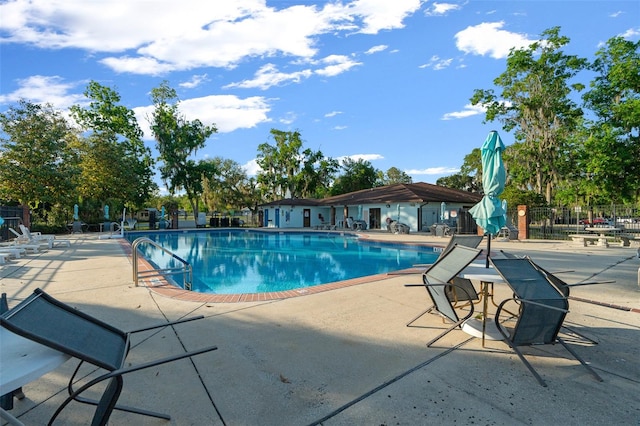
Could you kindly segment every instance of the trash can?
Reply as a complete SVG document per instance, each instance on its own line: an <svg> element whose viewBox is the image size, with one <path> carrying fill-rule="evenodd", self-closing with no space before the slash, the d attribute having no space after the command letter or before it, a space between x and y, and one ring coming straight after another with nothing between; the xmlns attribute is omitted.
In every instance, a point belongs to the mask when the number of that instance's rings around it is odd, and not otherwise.
<svg viewBox="0 0 640 426"><path fill-rule="evenodd" d="M205 227L206 225L206 213L202 212L199 212L197 216L196 227Z"/></svg>
<svg viewBox="0 0 640 426"><path fill-rule="evenodd" d="M173 210L170 215L171 220L171 224L170 225L171 229L178 229L179 225L179 214L178 210Z"/></svg>

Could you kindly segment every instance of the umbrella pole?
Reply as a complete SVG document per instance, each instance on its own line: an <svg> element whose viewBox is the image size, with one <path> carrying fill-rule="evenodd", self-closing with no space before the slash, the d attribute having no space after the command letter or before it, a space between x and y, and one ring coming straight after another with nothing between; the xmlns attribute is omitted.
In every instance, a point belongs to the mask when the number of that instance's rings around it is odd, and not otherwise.
<svg viewBox="0 0 640 426"><path fill-rule="evenodd" d="M486 264L486 268L489 268L489 260L491 249L491 233L487 233L489 234L486 234L488 239L487 241L487 245Z"/></svg>

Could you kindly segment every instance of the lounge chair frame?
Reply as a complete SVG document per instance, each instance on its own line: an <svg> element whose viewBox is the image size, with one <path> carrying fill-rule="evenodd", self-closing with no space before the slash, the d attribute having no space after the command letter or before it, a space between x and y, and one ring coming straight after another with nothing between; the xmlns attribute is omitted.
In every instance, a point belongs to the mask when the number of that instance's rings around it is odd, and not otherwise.
<svg viewBox="0 0 640 426"><path fill-rule="evenodd" d="M546 383L524 356L518 347L553 344L559 343L599 381L603 381L601 377L571 348L558 335L568 310L568 302L566 298L528 258L513 258L497 259L491 258L490 261L495 269L514 292L515 297L507 299L499 304L495 317L496 326L503 339L516 354L540 384L546 387ZM515 326L508 330L502 323L501 314L506 304L511 301L515 301L520 307Z"/></svg>
<svg viewBox="0 0 640 426"><path fill-rule="evenodd" d="M474 311L472 303L468 312L462 318L458 315L449 295L454 288L463 299L472 300L473 296L466 287L455 283L454 278L476 258L483 250L462 246L455 246L442 256L422 275L423 284L405 284L406 287L422 286L427 290L433 305L407 323L408 327L418 327L412 324L426 313L432 312L437 313L445 319L453 323L450 327L426 344L430 346L445 335L456 328L473 315Z"/></svg>
<svg viewBox="0 0 640 426"><path fill-rule="evenodd" d="M95 405L96 409L91 424L93 426L101 426L106 425L113 409L170 420L169 415L116 404L123 386L123 376L129 373L215 350L217 346L210 346L137 365L127 366L126 358L130 348L130 337L136 333L166 327L202 318L198 316L124 332L114 327L57 300L40 289L36 289L34 293L0 317L0 325L19 335L80 359L79 363L68 383L68 396L52 415L48 423L50 426L67 405L72 401ZM108 371L75 389L73 385L81 365L86 362ZM82 397L83 392L97 384L107 380L107 385L99 401L89 399Z"/></svg>

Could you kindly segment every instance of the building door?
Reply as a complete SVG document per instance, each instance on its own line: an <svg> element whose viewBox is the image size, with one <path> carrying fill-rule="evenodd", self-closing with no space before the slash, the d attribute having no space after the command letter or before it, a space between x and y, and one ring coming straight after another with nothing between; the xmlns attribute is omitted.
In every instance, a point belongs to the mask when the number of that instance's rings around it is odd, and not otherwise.
<svg viewBox="0 0 640 426"><path fill-rule="evenodd" d="M277 208L275 210L275 216L274 220L275 224L275 227L278 228L280 227L280 210L281 209Z"/></svg>
<svg viewBox="0 0 640 426"><path fill-rule="evenodd" d="M381 209L379 208L373 208L369 209L369 229L381 229Z"/></svg>
<svg viewBox="0 0 640 426"><path fill-rule="evenodd" d="M311 213L310 209L304 209L303 212L303 227L308 228L311 226Z"/></svg>

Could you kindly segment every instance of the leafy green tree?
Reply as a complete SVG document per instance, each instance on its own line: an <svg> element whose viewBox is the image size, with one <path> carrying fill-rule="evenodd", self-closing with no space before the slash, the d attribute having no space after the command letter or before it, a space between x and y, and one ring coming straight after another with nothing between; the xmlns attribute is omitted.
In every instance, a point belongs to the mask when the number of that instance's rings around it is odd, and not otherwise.
<svg viewBox="0 0 640 426"><path fill-rule="evenodd" d="M567 141L582 117L582 111L571 98L573 94L582 90L584 85L572 81L588 64L586 59L566 54L561 49L569 43L569 38L560 35L558 26L543 32L543 39L532 44L528 48L511 50L507 57L507 70L494 80L494 85L502 89L498 96L493 89L485 90L475 90L471 100L472 105L481 105L486 108L486 121L500 120L505 131L514 131L516 142L512 150L512 164L509 172L515 179L533 176L533 189L540 194L544 194L547 202L552 202L555 186L564 170L563 154L565 154ZM527 172L518 170L517 166L527 168Z"/></svg>
<svg viewBox="0 0 640 426"><path fill-rule="evenodd" d="M343 172L336 180L331 190L331 195L337 195L374 187L379 186L378 171L373 167L369 161L360 159L356 161L349 158L345 158L341 165Z"/></svg>
<svg viewBox="0 0 640 426"><path fill-rule="evenodd" d="M156 141L161 163L160 168L161 177L166 184L171 194L184 189L196 220L199 211L201 198L203 192L203 178L213 176L216 171L211 163L203 161L196 162L191 157L196 151L204 146L207 138L218 130L213 126L206 126L199 120L188 121L179 111L179 104L177 93L164 81L159 87L152 89L151 94L155 109L150 120L151 128Z"/></svg>
<svg viewBox="0 0 640 426"><path fill-rule="evenodd" d="M309 197L325 190L332 180L338 166L335 160L325 158L321 152L303 148L303 144L300 132L296 131L284 131L273 129L269 132L275 142L274 146L268 142L258 145L257 163L261 169L257 176L257 180L264 192L265 198L270 201L288 197L294 198Z"/></svg>
<svg viewBox="0 0 640 426"><path fill-rule="evenodd" d="M17 105L0 114L0 124L3 134L0 140L0 169L3 173L0 182L0 198L29 206L35 213L40 215L40 220L45 220L46 211L53 208L71 209L76 198L75 187L75 177L78 171L77 162L77 135L63 116L50 105L38 105L20 99ZM57 215L59 222L64 220L63 216Z"/></svg>
<svg viewBox="0 0 640 426"><path fill-rule="evenodd" d="M393 184L402 183L409 184L413 182L411 176L407 174L399 169L395 167L390 167L386 173L380 173L380 177L379 179L382 185L389 185Z"/></svg>
<svg viewBox="0 0 640 426"><path fill-rule="evenodd" d="M295 181L295 177L299 171L300 165L300 151L302 147L301 135L298 131L290 132L281 131L276 129L271 129L270 133L276 144L272 145L267 142L263 143L258 146L258 154L256 160L261 169L257 176L258 181L264 192L266 199L270 201L278 199L284 198L288 195L293 198L296 198Z"/></svg>
<svg viewBox="0 0 640 426"><path fill-rule="evenodd" d="M92 80L83 94L92 101L87 107L72 106L71 111L75 120L91 133L82 143L81 177L79 181L79 194L85 198L95 198L100 201L135 207L140 207L157 188L153 178L153 162L150 151L142 142L142 132L138 124L133 111L120 104L120 95L115 91Z"/></svg>
<svg viewBox="0 0 640 426"><path fill-rule="evenodd" d="M260 188L255 178L249 178L241 165L232 160L216 157L210 161L214 166L217 171L216 175L205 179L204 182L204 197L205 203L210 211L221 211L240 210L246 207L250 209L254 215L258 213L258 206L264 202Z"/></svg>
<svg viewBox="0 0 640 426"><path fill-rule="evenodd" d="M308 149L303 152L303 161L301 170L297 178L297 190L301 197L310 198L322 198L328 194L331 186L339 169L339 164L338 160L324 157L321 151L312 151Z"/></svg>
<svg viewBox="0 0 640 426"><path fill-rule="evenodd" d="M474 148L471 153L465 156L459 173L450 176L439 178L436 182L437 185L444 186L450 188L476 193L480 193L482 189L482 171L481 152L480 148Z"/></svg>
<svg viewBox="0 0 640 426"><path fill-rule="evenodd" d="M598 185L593 187L589 195L614 202L629 201L637 201L640 193L640 41L635 43L619 37L613 37L596 54L596 58L590 68L597 74L590 84L590 89L583 97L585 104L596 114L596 119L590 123L588 136L584 144L584 149L581 153L581 162L582 168L592 181L597 181Z"/></svg>

